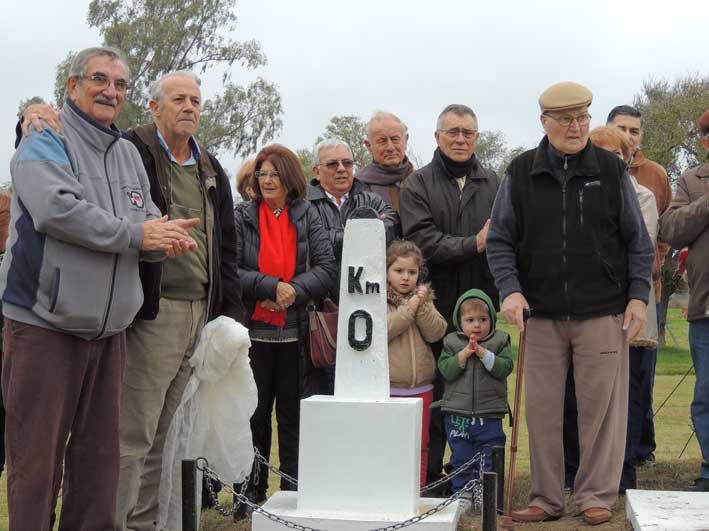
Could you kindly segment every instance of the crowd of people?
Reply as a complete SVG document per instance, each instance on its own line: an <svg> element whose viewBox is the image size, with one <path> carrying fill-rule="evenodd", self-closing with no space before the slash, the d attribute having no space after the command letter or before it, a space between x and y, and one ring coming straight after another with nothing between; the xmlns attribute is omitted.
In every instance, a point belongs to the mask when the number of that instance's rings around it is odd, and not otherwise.
<svg viewBox="0 0 709 531"><path fill-rule="evenodd" d="M191 370L189 361L204 324L223 314L248 326L252 343L250 357L259 403L250 423L254 446L268 459L272 437L272 412L275 404L281 470L297 479L300 398L333 392L335 369L314 367L308 354L308 310L327 297L338 300L344 226L356 210L369 209L385 225L389 354L391 395L422 398L421 485L444 477L445 471L506 442L501 420L508 412L506 379L514 368L509 334L496 328L498 311L527 334L526 403L532 482L528 507L511 514L516 521L537 522L564 516L566 484L583 519L591 525L608 521L619 492L636 487L635 467L653 460L652 387L656 357L660 267L669 247L688 247L690 345L697 378L691 412L704 461L693 490L709 490L709 163L685 172L672 199L667 173L640 152L644 123L638 110L624 105L612 109L605 126L590 130L592 91L571 81L552 85L539 96L540 121L545 133L538 146L513 159L502 178L477 160L478 118L470 106L449 104L436 119L432 162L416 170L406 156L408 129L398 116L383 111L372 114L364 141L373 163L356 169L350 146L338 139L323 140L313 149L312 180L307 182L297 155L282 145L265 146L237 175L237 190L244 200L234 206L229 179L216 158L197 141L202 101L198 77L188 71L168 72L150 86L152 123L122 132L115 126L130 83L129 65L120 51L105 47L84 49L74 58L67 76L67 100L59 112L45 105L30 105L19 124L17 150L11 162L13 197L0 205L0 238L6 246L0 274L0 290L4 320L2 386L10 527L12 531L50 529L61 486L60 530L155 530L163 446ZM267 499L267 469L243 491L257 504ZM704 146L709 153L709 111L698 118ZM473 470L453 479L453 492L463 488ZM443 464L446 443L451 447L451 463Z"/></svg>

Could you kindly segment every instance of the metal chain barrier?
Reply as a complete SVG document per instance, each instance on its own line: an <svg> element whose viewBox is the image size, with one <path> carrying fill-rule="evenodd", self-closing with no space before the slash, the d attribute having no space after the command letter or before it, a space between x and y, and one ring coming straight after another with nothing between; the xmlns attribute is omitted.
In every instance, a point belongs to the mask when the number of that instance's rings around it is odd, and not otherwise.
<svg viewBox="0 0 709 531"><path fill-rule="evenodd" d="M298 524L284 519L264 509L259 505L251 501L245 493L248 482L248 476L244 481L239 492L235 491L231 485L221 480L215 471L210 468L206 458L197 458L197 469L203 473L209 496L219 514L229 517L235 513L241 504L277 523L299 531L324 531ZM417 523L441 511L466 493L471 493L471 500L477 508L482 508L483 490L482 476L484 469L484 454L480 453L464 464L446 477L423 488L422 491L432 488L449 480L477 462L479 466L479 475L477 479L470 479L462 489L421 514L404 521L386 527L378 528L371 531L393 531L404 528ZM237 501L230 509L220 504L212 486L212 481L218 482L226 492L232 495ZM264 464L280 476L297 485L297 480L273 467L255 450L254 470L258 470L258 463Z"/></svg>
<svg viewBox="0 0 709 531"><path fill-rule="evenodd" d="M260 453L257 448L254 448L255 456L255 462L265 465L268 469L278 476L284 479L293 485L297 487L299 481L268 462ZM259 484L255 478L254 484ZM260 467L256 466L257 471Z"/></svg>
<svg viewBox="0 0 709 531"><path fill-rule="evenodd" d="M482 477L482 472L484 468L484 454L482 453L477 454L471 459L450 473L438 480L426 485L420 489L420 494L432 490L441 485L446 483L469 468L478 461L480 468L480 473L479 477Z"/></svg>
<svg viewBox="0 0 709 531"><path fill-rule="evenodd" d="M242 504L246 505L253 511L261 514L270 520L290 528L300 531L326 531L301 525L291 521L286 520L277 515L271 513L252 501L242 492L236 492L231 485L221 480L214 470L209 467L206 458L197 458L197 469L202 472L210 485L212 480L220 483L227 493L231 494ZM215 495L212 489L210 487L210 495ZM230 512L225 516L230 516L234 512Z"/></svg>

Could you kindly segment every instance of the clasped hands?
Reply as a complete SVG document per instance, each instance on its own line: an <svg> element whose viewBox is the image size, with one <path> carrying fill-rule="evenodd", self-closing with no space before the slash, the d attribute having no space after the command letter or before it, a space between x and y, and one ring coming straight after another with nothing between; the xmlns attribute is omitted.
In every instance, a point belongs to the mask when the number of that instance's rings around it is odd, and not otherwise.
<svg viewBox="0 0 709 531"><path fill-rule="evenodd" d="M290 284L283 282L278 282L276 290L276 301L271 300L269 299L258 301L258 305L272 312L279 311L283 311L295 303L296 295L296 291Z"/></svg>
<svg viewBox="0 0 709 531"><path fill-rule="evenodd" d="M143 223L143 237L141 250L146 251L162 251L166 253L168 257L173 257L180 256L197 249L197 244L194 239L189 236L187 230L200 224L200 218L168 220L168 216L161 216L163 217L150 220Z"/></svg>

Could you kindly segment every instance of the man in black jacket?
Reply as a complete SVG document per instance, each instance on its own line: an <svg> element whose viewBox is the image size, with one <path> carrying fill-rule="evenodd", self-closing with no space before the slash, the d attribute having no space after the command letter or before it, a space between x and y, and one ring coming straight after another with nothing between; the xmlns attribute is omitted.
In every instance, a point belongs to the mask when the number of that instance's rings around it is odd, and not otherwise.
<svg viewBox="0 0 709 531"><path fill-rule="evenodd" d="M485 258L485 241L491 210L499 183L497 175L480 164L475 155L478 136L478 120L472 109L464 105L454 104L446 107L438 117L434 135L438 146L430 163L409 176L402 186L400 197L400 210L404 237L419 245L426 259L432 284L436 294L435 306L449 322L449 331L455 330L451 321L455 304L460 294L474 288L483 290L498 308L498 295ZM434 409L431 414L427 482L440 479L446 439L439 409ZM443 382L438 373L434 386L434 401L442 397ZM440 356L441 342L432 345L435 357Z"/></svg>
<svg viewBox="0 0 709 531"><path fill-rule="evenodd" d="M377 194L367 191L362 183L354 177L354 163L350 147L343 141L336 139L325 139L314 148L313 169L314 177L308 188L308 199L318 210L333 247L338 265L340 265L345 224L355 210L364 207L372 208L384 222L387 245L400 235L399 217L395 210L391 207ZM339 296L339 277L333 297Z"/></svg>
<svg viewBox="0 0 709 531"><path fill-rule="evenodd" d="M621 160L612 153L594 146L589 140L591 92L577 83L563 82L550 87L540 96L541 122L546 134L536 149L525 152L510 163L495 202L487 243L489 264L503 300L502 309L506 320L524 329L523 310L531 307L532 317L527 324L525 372L526 413L529 436L532 484L528 509L512 513L514 520L533 522L557 518L564 515L562 425L565 382L570 360L572 360L578 407L578 423L581 453L574 486L574 501L588 524L608 522L617 494L624 456L628 393L628 343L644 326L654 248L643 222L636 194Z"/></svg>
<svg viewBox="0 0 709 531"><path fill-rule="evenodd" d="M367 191L362 183L354 177L354 163L350 147L344 142L338 139L326 139L315 146L313 157L313 170L314 178L309 185L307 198L318 211L333 248L338 269L337 279L331 296L336 303L339 298L341 260L345 223L358 208L372 208L384 223L387 245L400 236L399 216L396 211L377 194ZM327 393L334 394L335 365L325 369L327 377Z"/></svg>

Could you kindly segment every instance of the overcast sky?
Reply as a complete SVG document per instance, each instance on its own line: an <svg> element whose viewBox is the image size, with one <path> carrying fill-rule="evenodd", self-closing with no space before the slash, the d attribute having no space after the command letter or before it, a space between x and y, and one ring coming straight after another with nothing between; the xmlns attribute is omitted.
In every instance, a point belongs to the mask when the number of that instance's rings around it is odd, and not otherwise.
<svg viewBox="0 0 709 531"><path fill-rule="evenodd" d="M478 113L480 130L503 130L510 145L534 146L541 136L536 98L549 84L570 79L588 86L594 94L592 125L601 125L612 106L631 102L644 80L707 72L709 2L702 0L657 1L653 0L574 1L434 0L304 0L296 1L239 0L236 8L239 20L235 39L257 39L270 62L258 71L234 70L233 79L246 82L258 75L278 85L284 104L284 127L277 141L291 148L310 147L333 115L355 115L367 119L375 109L395 112L409 125L411 150L424 162L429 162L435 146L433 135L437 114L449 103L466 103ZM0 180L8 180L18 101L37 94L51 101L56 64L70 51L101 43L98 33L85 25L89 0L12 0L0 22L0 41L5 79L0 89L0 121L5 132L0 134ZM210 76L202 87L206 96L220 88ZM221 157L230 172L240 163L229 154Z"/></svg>

